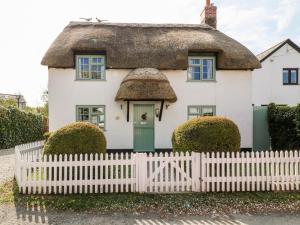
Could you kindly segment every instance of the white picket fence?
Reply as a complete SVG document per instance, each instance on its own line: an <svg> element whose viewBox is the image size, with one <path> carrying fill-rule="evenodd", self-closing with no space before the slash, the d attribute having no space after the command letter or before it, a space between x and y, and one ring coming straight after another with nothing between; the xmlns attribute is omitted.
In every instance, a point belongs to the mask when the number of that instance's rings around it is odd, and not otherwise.
<svg viewBox="0 0 300 225"><path fill-rule="evenodd" d="M277 191L300 190L300 156L298 151L272 152L230 153L164 153L149 153L124 153L106 154L45 156L41 155L43 141L24 145L16 146L16 166L15 175L19 188L20 193L34 194L39 193L49 194L54 193L64 194L81 193L102 193L135 192L161 193L196 192L226 192L249 191Z"/></svg>

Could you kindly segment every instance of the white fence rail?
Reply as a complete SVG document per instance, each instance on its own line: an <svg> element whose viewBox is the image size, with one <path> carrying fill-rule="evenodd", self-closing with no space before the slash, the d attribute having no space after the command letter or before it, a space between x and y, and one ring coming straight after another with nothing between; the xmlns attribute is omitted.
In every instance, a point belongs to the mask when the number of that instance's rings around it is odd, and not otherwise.
<svg viewBox="0 0 300 225"><path fill-rule="evenodd" d="M61 194L82 193L144 192L159 193L192 192L225 192L248 191L277 191L300 190L300 156L298 151L272 152L230 153L164 153L149 153L125 153L106 154L43 156L41 153L43 142L37 142L16 147L16 167L15 174L20 193L42 193L46 194L57 193Z"/></svg>

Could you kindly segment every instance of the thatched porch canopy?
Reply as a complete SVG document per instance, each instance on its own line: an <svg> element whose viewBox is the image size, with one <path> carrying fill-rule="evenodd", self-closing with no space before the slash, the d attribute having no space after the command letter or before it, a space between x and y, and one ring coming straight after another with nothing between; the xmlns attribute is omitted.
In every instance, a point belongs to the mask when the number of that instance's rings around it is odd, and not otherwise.
<svg viewBox="0 0 300 225"><path fill-rule="evenodd" d="M217 55L217 69L246 70L260 68L261 66L257 58L244 46L238 42L219 31L207 25L194 24L143 24L121 23L71 22L54 41L43 58L42 64L55 68L75 68L75 55L81 51L94 51L105 52L106 56L106 66L110 69L126 69L145 68L170 69L186 70L188 66L188 57L190 53L212 53Z"/></svg>
<svg viewBox="0 0 300 225"><path fill-rule="evenodd" d="M122 100L129 101L148 101L157 100L161 101L162 100L170 102L176 102L177 100L176 95L167 78L163 73L156 69L152 68L144 68L140 69L136 69L130 72L124 79L121 84L117 94L115 98L116 101Z"/></svg>

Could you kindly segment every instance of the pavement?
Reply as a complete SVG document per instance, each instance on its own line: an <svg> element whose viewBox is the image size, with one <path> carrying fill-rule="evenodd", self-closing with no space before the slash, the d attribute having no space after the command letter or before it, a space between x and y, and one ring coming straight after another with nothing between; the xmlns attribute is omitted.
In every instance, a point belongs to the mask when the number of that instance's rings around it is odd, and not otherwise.
<svg viewBox="0 0 300 225"><path fill-rule="evenodd" d="M216 215L208 217L198 216L170 216L163 218L153 214L120 214L122 213L108 215L104 215L99 212L83 212L79 213L70 211L57 212L53 211L49 211L42 207L20 207L13 205L0 205L0 225L31 225L35 224L56 225L90 225L94 224L109 225L113 225L117 224L124 225L183 225L300 225L300 215L285 215L281 214L265 215L243 215L237 214L224 216ZM0 183L12 177L14 173L14 152L13 148L8 150L0 150Z"/></svg>
<svg viewBox="0 0 300 225"><path fill-rule="evenodd" d="M291 225L300 225L300 215L243 215L215 216L211 217L195 216L186 216L162 218L152 214L121 214L103 215L100 213L95 212L91 213L61 212L48 212L42 209L17 209L13 206L5 206L7 207L0 206L0 225L12 225L16 224L29 225L37 224L56 225L90 225L94 224L109 225L113 225L117 224L124 225L177 225L284 225L282 224Z"/></svg>

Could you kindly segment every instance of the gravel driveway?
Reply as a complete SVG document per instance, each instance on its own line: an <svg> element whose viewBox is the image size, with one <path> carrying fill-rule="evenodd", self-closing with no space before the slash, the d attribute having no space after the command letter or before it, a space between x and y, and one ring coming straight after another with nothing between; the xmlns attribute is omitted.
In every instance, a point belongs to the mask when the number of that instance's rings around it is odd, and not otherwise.
<svg viewBox="0 0 300 225"><path fill-rule="evenodd" d="M14 165L15 161L14 154L14 149L8 149L6 150L0 150L0 183L1 183L7 179L13 177L14 175Z"/></svg>

